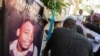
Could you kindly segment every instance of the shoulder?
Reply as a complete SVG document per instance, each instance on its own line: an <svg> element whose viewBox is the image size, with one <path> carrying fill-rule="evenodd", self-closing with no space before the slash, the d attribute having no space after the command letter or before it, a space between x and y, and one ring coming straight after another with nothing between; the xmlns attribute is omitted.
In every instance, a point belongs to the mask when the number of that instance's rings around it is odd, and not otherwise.
<svg viewBox="0 0 100 56"><path fill-rule="evenodd" d="M85 36L78 33L75 33L76 37L80 44L79 45L90 47L91 47L91 44L87 37L85 37Z"/></svg>
<svg viewBox="0 0 100 56"><path fill-rule="evenodd" d="M14 40L10 45L10 50L15 49L17 44L18 40Z"/></svg>
<svg viewBox="0 0 100 56"><path fill-rule="evenodd" d="M68 29L63 27L58 28L54 29L53 33L54 32L64 31L68 31Z"/></svg>
<svg viewBox="0 0 100 56"><path fill-rule="evenodd" d="M34 51L33 56L37 56L38 52L38 50L36 46L34 46L34 48L33 53Z"/></svg>
<svg viewBox="0 0 100 56"><path fill-rule="evenodd" d="M79 39L87 42L88 40L85 36L76 32L76 33L73 34L77 36L74 36Z"/></svg>

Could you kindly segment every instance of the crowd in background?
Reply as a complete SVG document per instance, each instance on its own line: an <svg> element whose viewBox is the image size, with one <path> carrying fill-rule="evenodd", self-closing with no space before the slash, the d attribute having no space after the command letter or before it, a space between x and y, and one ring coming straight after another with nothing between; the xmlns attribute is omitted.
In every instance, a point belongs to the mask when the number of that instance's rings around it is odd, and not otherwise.
<svg viewBox="0 0 100 56"><path fill-rule="evenodd" d="M46 45L42 52L42 55L45 56L50 56L48 55L53 56L100 56L100 15L99 13L95 13L94 10L91 10L90 15L86 16L83 15L83 11L81 8L79 11L79 15L76 16L76 20L73 16L69 16L64 20L63 25L63 27L56 28L54 29L50 39L48 40L50 41L47 41Z"/></svg>

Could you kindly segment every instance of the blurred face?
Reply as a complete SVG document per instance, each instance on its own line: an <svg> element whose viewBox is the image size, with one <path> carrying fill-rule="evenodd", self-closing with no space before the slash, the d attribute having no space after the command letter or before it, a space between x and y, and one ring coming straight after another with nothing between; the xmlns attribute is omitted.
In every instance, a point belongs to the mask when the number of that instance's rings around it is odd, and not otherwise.
<svg viewBox="0 0 100 56"><path fill-rule="evenodd" d="M79 13L80 15L83 14L83 10L80 10Z"/></svg>
<svg viewBox="0 0 100 56"><path fill-rule="evenodd" d="M34 35L33 34L35 30L35 26L33 25L28 21L22 25L20 29L18 29L18 31L17 35L19 36L18 40L18 44L20 49L28 49L32 43L34 39Z"/></svg>
<svg viewBox="0 0 100 56"><path fill-rule="evenodd" d="M93 15L94 11L92 10L91 9L90 15Z"/></svg>

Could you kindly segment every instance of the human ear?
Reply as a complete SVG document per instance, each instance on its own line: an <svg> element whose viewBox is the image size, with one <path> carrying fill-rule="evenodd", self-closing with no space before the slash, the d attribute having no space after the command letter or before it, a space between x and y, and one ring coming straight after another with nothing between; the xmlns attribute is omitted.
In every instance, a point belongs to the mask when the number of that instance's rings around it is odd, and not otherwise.
<svg viewBox="0 0 100 56"><path fill-rule="evenodd" d="M20 34L20 29L17 29L16 34L18 37Z"/></svg>

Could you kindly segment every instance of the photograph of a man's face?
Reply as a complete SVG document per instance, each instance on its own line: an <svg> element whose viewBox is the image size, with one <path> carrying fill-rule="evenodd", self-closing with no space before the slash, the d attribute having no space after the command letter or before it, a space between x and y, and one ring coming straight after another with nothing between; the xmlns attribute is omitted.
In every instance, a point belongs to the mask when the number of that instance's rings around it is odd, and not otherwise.
<svg viewBox="0 0 100 56"><path fill-rule="evenodd" d="M16 34L15 32L17 39L13 40L10 44L10 56L13 56L11 55L16 56L28 56L26 55L31 56L37 56L38 52L38 49L34 42L33 43L36 33L36 28L35 21L33 21L29 19L25 19L21 24L16 30Z"/></svg>
<svg viewBox="0 0 100 56"><path fill-rule="evenodd" d="M23 23L21 27L17 29L18 43L18 49L19 51L28 50L26 49L30 48L31 44L32 45L34 38L34 34L33 34L35 31L35 26L31 24L32 23L28 21L24 23Z"/></svg>
<svg viewBox="0 0 100 56"><path fill-rule="evenodd" d="M8 30L9 46L9 56L39 56L42 42L42 37L43 27L42 27L43 25L39 23L40 21L38 20L42 19L43 9L43 5L41 5L39 0L5 0L6 14L5 14L8 21L7 24L8 22Z"/></svg>

